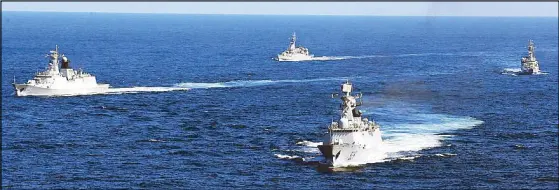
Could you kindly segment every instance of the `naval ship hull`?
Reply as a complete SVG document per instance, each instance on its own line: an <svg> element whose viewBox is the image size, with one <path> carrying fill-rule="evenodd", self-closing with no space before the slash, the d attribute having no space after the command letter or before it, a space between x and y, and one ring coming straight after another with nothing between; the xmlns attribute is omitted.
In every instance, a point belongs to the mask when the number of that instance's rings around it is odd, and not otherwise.
<svg viewBox="0 0 559 190"><path fill-rule="evenodd" d="M315 56L312 55L296 54L291 54L287 55L278 55L278 58L277 56L276 60L281 61L298 61L313 60L311 59Z"/></svg>
<svg viewBox="0 0 559 190"><path fill-rule="evenodd" d="M521 69L521 71L517 74L522 75L531 75L540 73L539 66L538 62L536 61L528 61L526 62L522 62Z"/></svg>
<svg viewBox="0 0 559 190"><path fill-rule="evenodd" d="M377 147L364 148L363 145L347 144L340 144L336 145L319 145L318 147L326 159L318 164L322 167L326 167L332 169L347 167L354 167L377 161L380 161L386 158L386 154L381 150Z"/></svg>
<svg viewBox="0 0 559 190"><path fill-rule="evenodd" d="M521 69L521 71L517 74L520 75L532 75L540 73L539 69Z"/></svg>
<svg viewBox="0 0 559 190"><path fill-rule="evenodd" d="M348 134L340 133L342 134L337 133L332 136L336 139L345 139L345 142L356 142L350 139L358 138L362 139L363 144L353 143L330 144L324 143L318 147L325 159L319 163L322 167L337 168L357 166L380 161L386 158L386 153L382 149L383 144L380 133L380 130L376 130L372 133L359 133L357 132Z"/></svg>
<svg viewBox="0 0 559 190"><path fill-rule="evenodd" d="M85 87L77 88L48 88L25 84L13 84L14 88L15 88L16 96L52 96L75 95L86 94L99 93L103 93L107 91L109 87L109 84L98 84L94 86Z"/></svg>
<svg viewBox="0 0 559 190"><path fill-rule="evenodd" d="M538 73L533 73L535 72L531 69L529 70L523 71L516 73L519 75L531 75L536 74Z"/></svg>

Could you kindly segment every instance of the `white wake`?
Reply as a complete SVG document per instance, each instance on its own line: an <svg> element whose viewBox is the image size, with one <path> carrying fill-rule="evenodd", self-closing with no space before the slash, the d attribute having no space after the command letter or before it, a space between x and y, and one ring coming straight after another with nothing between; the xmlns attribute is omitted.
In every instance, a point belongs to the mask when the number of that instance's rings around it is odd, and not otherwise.
<svg viewBox="0 0 559 190"><path fill-rule="evenodd" d="M109 88L108 91L105 92L108 94L115 94L134 93L153 92L160 92L179 91L184 91L189 90L189 88L179 87L132 87L128 88Z"/></svg>
<svg viewBox="0 0 559 190"><path fill-rule="evenodd" d="M418 151L438 147L444 146L443 141L454 136L443 134L450 132L463 129L470 129L477 125L481 125L484 122L468 116L456 116L444 114L439 114L429 113L420 109L416 109L406 104L395 103L376 108L363 108L364 116L374 119L381 125L381 132L383 140L382 152L378 153L385 155L383 159L371 160L367 163L373 163L384 162L394 160L411 160L425 155L418 154ZM305 160L309 160L315 156L320 155L317 146L323 143L304 140L295 144L303 146L296 151L300 154L295 156L303 156ZM426 156L445 157L449 157L457 155L450 153L439 153L434 155L428 155ZM311 149L316 151L309 151Z"/></svg>
<svg viewBox="0 0 559 190"><path fill-rule="evenodd" d="M197 83L189 82L179 83L174 86L184 88L191 88L195 89L200 88L223 88L246 87L250 87L270 85L278 84L283 83L302 83L322 81L339 81L347 79L345 78L316 78L318 79L313 79L291 80L238 80L225 82L207 83Z"/></svg>
<svg viewBox="0 0 559 190"><path fill-rule="evenodd" d="M384 150L388 155L389 160L408 156L416 154L417 151L442 146L445 139L453 137L450 135L438 135L440 134L462 129L468 129L481 124L484 122L471 117L446 115L447 114L434 114L416 113L407 115L410 120L382 122L383 121L377 121L382 124L381 129L383 134L384 144Z"/></svg>
<svg viewBox="0 0 559 190"><path fill-rule="evenodd" d="M316 61L321 61L338 60L357 59L373 58L378 57L386 57L388 56L378 55L367 55L363 56L328 56L314 57L311 59L309 60Z"/></svg>
<svg viewBox="0 0 559 190"><path fill-rule="evenodd" d="M129 87L127 88L110 88L106 90L102 90L95 92L79 93L75 93L59 95L52 95L55 96L75 96L94 95L117 94L126 94L137 93L158 92L180 91L184 91L189 90L189 88L179 87Z"/></svg>
<svg viewBox="0 0 559 190"><path fill-rule="evenodd" d="M420 57L427 56L480 56L488 53L486 52L460 52L456 53L410 53L406 54L386 55L372 55L350 56L320 56L303 59L291 60L282 60L279 62L291 62L312 61L327 61L338 60L359 59L373 58L386 57L413 57L422 56Z"/></svg>
<svg viewBox="0 0 559 190"><path fill-rule="evenodd" d="M502 70L501 74L508 75L512 75L514 76L518 75L519 72L520 74L521 70L520 68L506 68Z"/></svg>

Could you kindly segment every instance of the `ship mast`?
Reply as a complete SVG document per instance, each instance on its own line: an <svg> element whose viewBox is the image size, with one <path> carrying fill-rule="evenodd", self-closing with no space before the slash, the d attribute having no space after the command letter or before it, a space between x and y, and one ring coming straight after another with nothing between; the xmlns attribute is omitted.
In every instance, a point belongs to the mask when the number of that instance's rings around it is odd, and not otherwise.
<svg viewBox="0 0 559 190"><path fill-rule="evenodd" d="M295 46L296 40L296 36L295 32L294 32L291 39L289 48L287 49L291 51L295 49L296 45Z"/></svg>
<svg viewBox="0 0 559 190"><path fill-rule="evenodd" d="M352 90L352 84L348 82L350 81L348 80L346 80L346 83L342 84L342 92L346 93L346 96L350 96L352 94L350 94Z"/></svg>
<svg viewBox="0 0 559 190"><path fill-rule="evenodd" d="M50 58L50 60L49 65L52 72L58 73L59 72L58 63L59 65L58 56L59 58L58 49L58 45L56 45L54 51L51 50L50 52L51 53L46 56Z"/></svg>
<svg viewBox="0 0 559 190"><path fill-rule="evenodd" d="M353 120L352 114L352 110L355 108L354 101L354 100L351 95L352 89L352 85L347 79L346 83L342 84L341 87L341 91L346 94L342 98L343 103L342 105L343 109L341 114L343 119L343 117L344 117L351 121Z"/></svg>
<svg viewBox="0 0 559 190"><path fill-rule="evenodd" d="M534 61L535 59L534 50L535 48L532 40L529 40L528 52L529 58L530 61Z"/></svg>

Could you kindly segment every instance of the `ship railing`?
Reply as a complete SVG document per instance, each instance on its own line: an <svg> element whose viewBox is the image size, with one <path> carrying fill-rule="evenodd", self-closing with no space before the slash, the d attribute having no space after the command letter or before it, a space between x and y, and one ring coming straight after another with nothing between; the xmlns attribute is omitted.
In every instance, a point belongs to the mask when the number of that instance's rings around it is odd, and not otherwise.
<svg viewBox="0 0 559 190"><path fill-rule="evenodd" d="M340 127L336 125L336 126L331 125L328 129L332 131L336 131L353 132L357 132L363 130L357 126L354 126L346 128L340 128Z"/></svg>
<svg viewBox="0 0 559 190"><path fill-rule="evenodd" d="M343 128L332 128L329 130L333 131L344 132L358 132L361 130L359 129Z"/></svg>
<svg viewBox="0 0 559 190"><path fill-rule="evenodd" d="M328 129L330 130L337 131L348 131L355 132L367 130L371 127L373 128L371 129L378 128L378 126L373 120L373 123L366 123L365 126L370 126L368 127L359 127L361 126L357 123L354 123L349 126L350 127L345 128L341 128L337 123L333 122L333 123L329 125Z"/></svg>
<svg viewBox="0 0 559 190"><path fill-rule="evenodd" d="M38 76L46 77L50 76L48 72L36 72L35 75Z"/></svg>

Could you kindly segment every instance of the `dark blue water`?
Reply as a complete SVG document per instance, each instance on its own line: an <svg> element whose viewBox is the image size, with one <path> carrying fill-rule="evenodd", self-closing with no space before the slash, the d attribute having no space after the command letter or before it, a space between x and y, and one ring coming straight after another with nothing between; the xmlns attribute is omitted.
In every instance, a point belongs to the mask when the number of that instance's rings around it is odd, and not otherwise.
<svg viewBox="0 0 559 190"><path fill-rule="evenodd" d="M256 16L58 13L32 13L2 12L2 186L17 188L210 188L375 188L406 189L442 188L523 188L558 189L558 18L371 17L299 16ZM314 165L285 158L298 157L309 159L320 155L312 145L321 141L327 125L337 116L338 100L330 97L347 78L364 94L364 114L381 124L385 142L395 150L387 161L369 164L353 172L325 173L317 170ZM192 87L190 91L150 92L64 97L15 97L10 84L15 76L19 83L32 78L33 73L46 67L44 55L56 45L72 60L72 64L96 75L99 82L108 83L115 88L142 87ZM277 63L270 58L287 48L288 39L293 31L297 32L298 42L317 56L327 56L338 60ZM507 69L518 69L529 38L536 43L536 55L545 74L532 76L518 76L500 73Z"/></svg>

